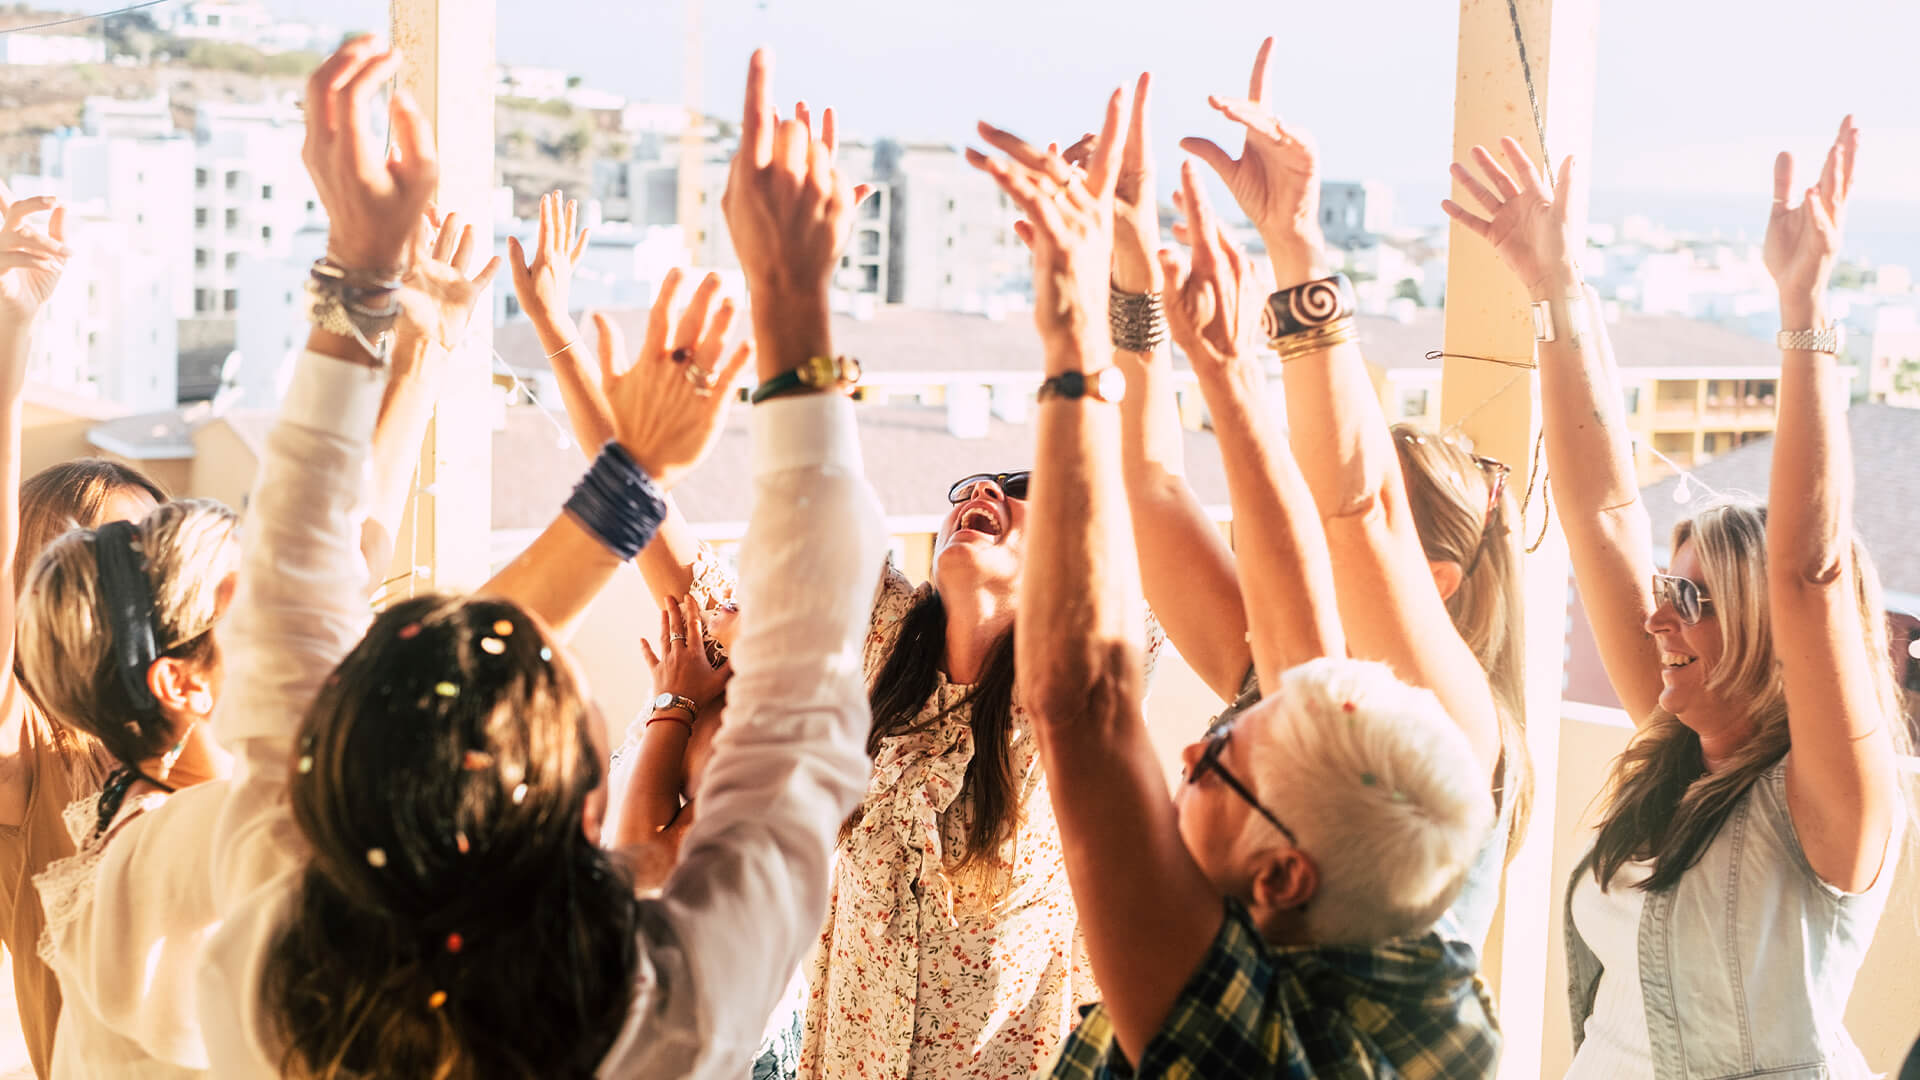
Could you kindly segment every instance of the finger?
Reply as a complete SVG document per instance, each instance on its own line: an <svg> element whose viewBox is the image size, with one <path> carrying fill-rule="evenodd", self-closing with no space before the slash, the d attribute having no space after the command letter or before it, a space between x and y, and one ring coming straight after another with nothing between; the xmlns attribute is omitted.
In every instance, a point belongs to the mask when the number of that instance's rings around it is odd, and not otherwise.
<svg viewBox="0 0 1920 1080"><path fill-rule="evenodd" d="M1013 224L1014 231L1018 239L1030 249L1034 239L1033 225L1024 219L1016 219Z"/></svg>
<svg viewBox="0 0 1920 1080"><path fill-rule="evenodd" d="M49 219L48 232L51 238L57 242L64 244L65 238L66 207L58 206L53 211ZM1849 161L1849 170L1851 165Z"/></svg>
<svg viewBox="0 0 1920 1080"><path fill-rule="evenodd" d="M1043 230L1050 236L1059 236L1060 224L1057 208L1049 194L1040 189L1040 179L1032 171L999 159L989 158L977 150L968 147L965 158L970 165L989 174L1028 219L1037 238Z"/></svg>
<svg viewBox="0 0 1920 1080"><path fill-rule="evenodd" d="M341 118L337 115L334 92L345 79L379 51L377 39L372 35L362 35L348 41L309 76L304 104L310 133L332 134L336 130Z"/></svg>
<svg viewBox="0 0 1920 1080"><path fill-rule="evenodd" d="M468 276L470 267L475 256L477 247L473 227L463 223L460 228L458 244L453 254L451 264L456 271L463 276Z"/></svg>
<svg viewBox="0 0 1920 1080"><path fill-rule="evenodd" d="M72 253L68 246L33 228L23 226L11 231L5 238L5 248L22 254L43 256L55 259L68 259Z"/></svg>
<svg viewBox="0 0 1920 1080"><path fill-rule="evenodd" d="M1834 206L1837 193L1840 147L1837 141L1829 147L1823 161L1821 175L1816 186L1822 200L1830 209Z"/></svg>
<svg viewBox="0 0 1920 1080"><path fill-rule="evenodd" d="M704 624L700 612L691 595L681 597L680 603L682 608L684 624L688 629L689 640L701 640L704 634Z"/></svg>
<svg viewBox="0 0 1920 1080"><path fill-rule="evenodd" d="M1523 190L1532 195L1544 197L1546 193L1539 171L1524 149L1518 141L1509 136L1501 139L1501 148L1505 156L1512 165L1515 177Z"/></svg>
<svg viewBox="0 0 1920 1080"><path fill-rule="evenodd" d="M474 275L470 280L476 290L484 290L490 286L502 263L498 256L493 256L478 274Z"/></svg>
<svg viewBox="0 0 1920 1080"><path fill-rule="evenodd" d="M552 252L554 226L553 221L554 211L553 207L554 199L553 193L542 194L539 202L538 223L535 244L536 250L544 255Z"/></svg>
<svg viewBox="0 0 1920 1080"><path fill-rule="evenodd" d="M713 317L701 333L696 354L696 363L709 372L713 371L715 363L724 349L726 336L737 311L734 301L729 298L721 301Z"/></svg>
<svg viewBox="0 0 1920 1080"><path fill-rule="evenodd" d="M722 400L723 405L732 399L733 389L753 356L753 345L751 341L744 341L737 345L732 357L718 373L716 379L716 393Z"/></svg>
<svg viewBox="0 0 1920 1080"><path fill-rule="evenodd" d="M1776 210L1785 208L1789 202L1794 170L1794 161L1791 153L1783 151L1776 156L1774 167L1772 201Z"/></svg>
<svg viewBox="0 0 1920 1080"><path fill-rule="evenodd" d="M1147 147L1149 143L1147 107L1150 93L1151 74L1144 71L1138 78L1134 94L1128 135L1123 160L1129 169L1144 169L1147 164Z"/></svg>
<svg viewBox="0 0 1920 1080"><path fill-rule="evenodd" d="M1199 172L1190 158L1182 163L1181 178L1184 201L1187 208L1187 225L1192 241L1195 275L1223 258L1218 239L1218 224L1200 180Z"/></svg>
<svg viewBox="0 0 1920 1080"><path fill-rule="evenodd" d="M807 171L810 154L811 141L804 124L795 119L778 124L775 148L775 162L778 167L795 177L803 176Z"/></svg>
<svg viewBox="0 0 1920 1080"><path fill-rule="evenodd" d="M650 668L659 668L662 662L646 638L641 638L640 643L646 662Z"/></svg>
<svg viewBox="0 0 1920 1080"><path fill-rule="evenodd" d="M433 190L439 179L439 164L431 127L413 94L403 86L396 90L393 98L391 138L396 147L402 149L405 156L401 165L389 165L389 170L401 186L410 193Z"/></svg>
<svg viewBox="0 0 1920 1080"><path fill-rule="evenodd" d="M1558 179L1555 184L1554 197L1556 205L1568 208L1580 207L1586 205L1584 198L1585 173L1576 160L1576 155L1569 154L1563 161Z"/></svg>
<svg viewBox="0 0 1920 1080"><path fill-rule="evenodd" d="M510 266L516 278L530 273L530 268L526 260L523 248L517 236L509 236L507 240Z"/></svg>
<svg viewBox="0 0 1920 1080"><path fill-rule="evenodd" d="M430 258L437 262L447 263L452 259L460 239L458 214L449 214L435 236L430 248Z"/></svg>
<svg viewBox="0 0 1920 1080"><path fill-rule="evenodd" d="M398 50L391 48L355 72L340 92L345 99L343 122L346 126L347 139L343 148L360 176L371 176L374 170L388 164L387 148L375 146L371 137L371 126L367 120L367 113L379 84L391 78L398 69L401 57ZM408 154L395 141L394 149L401 151L403 165Z"/></svg>
<svg viewBox="0 0 1920 1080"><path fill-rule="evenodd" d="M660 606L660 628L658 639L663 652L667 651L669 645L671 630L670 618L668 612L672 602L668 601Z"/></svg>
<svg viewBox="0 0 1920 1080"><path fill-rule="evenodd" d="M1458 184L1490 213L1497 213L1504 205L1504 201L1482 183L1464 166L1455 162L1450 169L1450 173Z"/></svg>
<svg viewBox="0 0 1920 1080"><path fill-rule="evenodd" d="M443 215L437 203L430 200L425 210L427 222L437 231L441 226L443 221Z"/></svg>
<svg viewBox="0 0 1920 1080"><path fill-rule="evenodd" d="M687 634L683 611L678 598L669 598L663 607L667 615L669 627L669 652L673 651L674 646L680 644L672 639L677 637L684 638Z"/></svg>
<svg viewBox="0 0 1920 1080"><path fill-rule="evenodd" d="M811 110L805 101L796 101L794 112L794 120L805 129L809 142L813 142L813 130Z"/></svg>
<svg viewBox="0 0 1920 1080"><path fill-rule="evenodd" d="M1843 201L1850 196L1853 184L1855 162L1862 134L1856 124L1853 116L1850 114L1842 120L1841 133L1837 141L1842 147L1840 178L1840 196Z"/></svg>
<svg viewBox="0 0 1920 1080"><path fill-rule="evenodd" d="M1482 219L1458 204L1449 199L1443 201L1441 205L1444 212L1477 235L1486 238L1491 226L1490 221Z"/></svg>
<svg viewBox="0 0 1920 1080"><path fill-rule="evenodd" d="M665 275L650 313L641 355L647 358L662 357L669 350L668 339L671 307L675 295L683 279L683 272L678 268L673 268Z"/></svg>
<svg viewBox="0 0 1920 1080"><path fill-rule="evenodd" d="M1228 179L1237 166L1237 161L1217 144L1208 139L1197 137L1188 137L1182 139L1178 145L1180 149L1207 164L1223 181Z"/></svg>
<svg viewBox="0 0 1920 1080"><path fill-rule="evenodd" d="M1821 233L1831 233L1837 231L1834 218L1827 208L1826 201L1817 187L1810 187L1806 193L1805 202L1802 209L1807 214L1815 229Z"/></svg>
<svg viewBox="0 0 1920 1080"><path fill-rule="evenodd" d="M13 199L13 195L10 187L3 182L0 182L0 215L3 215Z"/></svg>
<svg viewBox="0 0 1920 1080"><path fill-rule="evenodd" d="M1270 35L1262 43L1257 53L1249 83L1248 100L1256 104L1263 103L1266 97L1269 63L1276 39Z"/></svg>
<svg viewBox="0 0 1920 1080"><path fill-rule="evenodd" d="M1084 169L1098 137L1096 133L1090 132L1084 134L1059 155L1068 164Z"/></svg>
<svg viewBox="0 0 1920 1080"><path fill-rule="evenodd" d="M762 48L755 51L750 59L747 77L741 128L741 153L746 154L752 164L762 168L771 161L773 135L769 91L773 66L773 57L770 50Z"/></svg>
<svg viewBox="0 0 1920 1080"><path fill-rule="evenodd" d="M588 246L592 228L582 228L575 238L573 245L569 253L569 265L577 264Z"/></svg>
<svg viewBox="0 0 1920 1080"><path fill-rule="evenodd" d="M1494 190L1500 193L1504 200L1514 198L1520 194L1521 188L1485 147L1476 145L1471 152L1475 162L1479 166L1481 171L1491 182Z"/></svg>
<svg viewBox="0 0 1920 1080"><path fill-rule="evenodd" d="M1032 171L1063 185L1069 182L1073 176L1071 169L1059 157L1050 155L1032 146L1013 134L983 121L977 125L981 137L991 145L1005 153L1014 161Z"/></svg>
<svg viewBox="0 0 1920 1080"><path fill-rule="evenodd" d="M17 228L28 216L54 209L57 205L57 200L50 196L33 196L20 199L10 205L5 214L3 228L8 231Z"/></svg>
<svg viewBox="0 0 1920 1080"><path fill-rule="evenodd" d="M1110 96L1100 138L1088 166L1086 185L1088 190L1103 199L1111 197L1117 182L1118 166L1125 146L1126 134L1124 127L1126 121L1122 106L1124 91L1116 88Z"/></svg>
<svg viewBox="0 0 1920 1080"><path fill-rule="evenodd" d="M564 222L564 230L560 233L558 246L564 248L570 245L576 233L579 205L577 200L569 199L566 203Z"/></svg>
<svg viewBox="0 0 1920 1080"><path fill-rule="evenodd" d="M1158 254L1165 282L1166 294L1169 299L1164 308L1169 330L1171 334L1184 350L1193 337L1193 326L1184 297L1188 284L1186 268L1170 249L1162 249Z"/></svg>
<svg viewBox="0 0 1920 1080"><path fill-rule="evenodd" d="M0 270L8 270L16 268L49 271L58 271L65 264L61 258L44 254L8 250L0 252Z"/></svg>
<svg viewBox="0 0 1920 1080"><path fill-rule="evenodd" d="M874 185L862 183L854 186L852 194L852 205L856 206L865 201L867 197L871 195L875 189Z"/></svg>
<svg viewBox="0 0 1920 1080"><path fill-rule="evenodd" d="M709 273L698 284L687 307L683 312L671 340L671 347L675 349L696 346L707 323L712 303L722 284L718 273Z"/></svg>
<svg viewBox="0 0 1920 1080"><path fill-rule="evenodd" d="M834 109L829 107L823 110L821 122L820 139L825 145L829 154L837 154L838 140L836 115Z"/></svg>
<svg viewBox="0 0 1920 1080"><path fill-rule="evenodd" d="M1192 240L1192 233L1184 222L1178 221L1171 224L1171 230L1176 242L1184 246L1191 246Z"/></svg>
<svg viewBox="0 0 1920 1080"><path fill-rule="evenodd" d="M618 325L611 322L604 314L596 312L592 317L596 332L598 357L600 368L602 390L610 389L616 378L616 357L625 355L624 335Z"/></svg>

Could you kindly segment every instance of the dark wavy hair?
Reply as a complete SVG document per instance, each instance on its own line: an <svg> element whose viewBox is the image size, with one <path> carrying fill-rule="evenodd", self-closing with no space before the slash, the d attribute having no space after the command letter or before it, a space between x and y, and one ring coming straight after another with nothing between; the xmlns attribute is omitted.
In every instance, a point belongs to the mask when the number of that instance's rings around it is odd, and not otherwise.
<svg viewBox="0 0 1920 1080"><path fill-rule="evenodd" d="M948 711L969 708L975 750L963 782L963 793L972 795L965 850L946 861L956 870L985 868L1018 828L1020 813L1010 755L1014 684L1014 633L1011 625L991 644L980 674L966 695ZM923 724L917 719L939 685L940 665L945 655L946 615L939 593L928 587L903 617L900 634L870 688L869 699L873 721L867 744L868 756L877 755L884 739L918 730L947 715L945 711ZM862 810L848 824L849 831Z"/></svg>
<svg viewBox="0 0 1920 1080"><path fill-rule="evenodd" d="M329 679L304 718L290 791L294 818L313 850L288 922L269 952L261 997L284 1048L281 1069L289 1077L341 1080L405 1077L463 1080L591 1078L626 1020L637 966L637 905L631 879L586 833L586 806L604 776L590 729L595 714L537 623L505 601L424 597L398 604L381 616Z"/></svg>

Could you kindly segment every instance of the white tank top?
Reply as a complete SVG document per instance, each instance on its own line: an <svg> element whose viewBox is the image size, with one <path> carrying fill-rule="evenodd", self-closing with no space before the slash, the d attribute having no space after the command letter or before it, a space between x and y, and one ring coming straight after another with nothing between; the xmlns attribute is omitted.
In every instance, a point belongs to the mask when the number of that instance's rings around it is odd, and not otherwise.
<svg viewBox="0 0 1920 1080"><path fill-rule="evenodd" d="M1594 998L1594 1007L1585 1024L1585 1037L1566 1075L1567 1080L1604 1080L1655 1075L1639 974L1638 934L1647 894L1634 886L1651 875L1651 863L1631 862L1621 868L1604 894L1590 871L1580 874L1574 889L1571 912L1580 933L1605 968Z"/></svg>

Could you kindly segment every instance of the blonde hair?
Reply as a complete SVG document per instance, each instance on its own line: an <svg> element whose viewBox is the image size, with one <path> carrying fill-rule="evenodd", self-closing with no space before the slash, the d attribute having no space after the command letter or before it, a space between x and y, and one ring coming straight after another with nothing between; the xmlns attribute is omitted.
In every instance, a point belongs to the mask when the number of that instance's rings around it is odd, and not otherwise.
<svg viewBox="0 0 1920 1080"><path fill-rule="evenodd" d="M1445 603L1455 627L1488 676L1498 714L1501 748L1497 787L1498 806L1513 805L1506 850L1509 859L1528 828L1533 792L1533 769L1525 738L1524 584L1521 573L1520 511L1511 484L1501 482L1506 466L1476 457L1452 441L1423 435L1407 424L1392 428L1410 508L1428 560L1455 563L1464 572L1459 585Z"/></svg>
<svg viewBox="0 0 1920 1080"><path fill-rule="evenodd" d="M1286 671L1276 692L1243 715L1251 786L1298 837L1299 846L1318 867L1318 888L1304 910L1310 939L1319 944L1370 944L1425 931L1453 904L1491 823L1491 802L1471 746L1431 692L1402 684L1383 663L1324 657ZM1251 821L1242 842L1279 843L1272 829L1257 834Z"/></svg>
<svg viewBox="0 0 1920 1080"><path fill-rule="evenodd" d="M165 751L179 738L168 718L140 711L129 698L115 666L112 625L103 596L96 551L98 532L89 529L69 532L50 543L30 572L19 610L18 651L21 675L38 703L56 721L96 738L115 759L131 766ZM210 633L216 617L221 582L238 566L237 519L225 506L206 500L185 500L159 505L134 530L153 595L156 648L161 653L209 663L215 655Z"/></svg>
<svg viewBox="0 0 1920 1080"><path fill-rule="evenodd" d="M1603 796L1604 809L1591 861L1603 889L1627 861L1652 860L1654 871L1640 887L1652 892L1670 888L1704 853L1730 813L1754 782L1791 748L1785 685L1774 649L1768 593L1765 507L1754 503L1727 500L1713 503L1674 527L1672 552L1692 543L1722 635L1722 654L1705 673L1708 688L1723 699L1746 702L1754 732L1721 769L1708 773L1698 736L1672 713L1659 709L1614 762ZM1855 538L1850 559L1856 605L1880 704L1898 753L1909 753L1912 745L1891 663L1889 633L1878 575L1865 547Z"/></svg>

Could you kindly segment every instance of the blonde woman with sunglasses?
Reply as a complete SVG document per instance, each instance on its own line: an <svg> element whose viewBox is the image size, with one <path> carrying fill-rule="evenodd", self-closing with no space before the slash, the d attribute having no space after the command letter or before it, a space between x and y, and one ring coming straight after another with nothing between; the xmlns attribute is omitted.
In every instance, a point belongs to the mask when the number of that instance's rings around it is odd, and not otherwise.
<svg viewBox="0 0 1920 1080"><path fill-rule="evenodd" d="M1849 116L1830 149L1817 182L1794 200L1792 157L1779 155L1763 258L1780 291L1783 365L1768 507L1727 501L1702 508L1676 526L1666 573L1656 572L1647 514L1639 499L1616 371L1599 317L1576 264L1583 238L1568 211L1581 178L1570 158L1551 187L1513 139L1452 168L1458 187L1479 211L1448 201L1446 212L1492 244L1535 299L1548 458L1579 589L1612 684L1639 730L1612 768L1594 841L1569 885L1566 929L1576 1077L1867 1077L1866 1065L1842 1023L1847 996L1887 900L1906 811L1895 763L1910 739L1896 693L1877 575L1851 528L1854 483L1836 355L1841 345L1823 304L1852 184L1859 135Z"/></svg>

